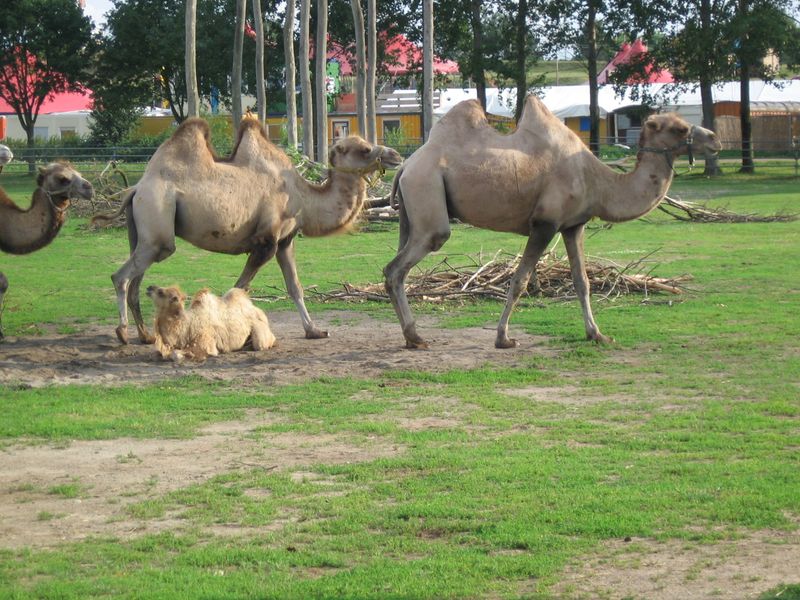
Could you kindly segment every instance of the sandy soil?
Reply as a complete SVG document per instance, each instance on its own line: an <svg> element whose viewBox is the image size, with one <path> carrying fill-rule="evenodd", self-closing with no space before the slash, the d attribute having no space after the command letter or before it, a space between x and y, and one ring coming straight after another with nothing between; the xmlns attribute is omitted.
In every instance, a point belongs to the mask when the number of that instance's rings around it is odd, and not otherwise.
<svg viewBox="0 0 800 600"><path fill-rule="evenodd" d="M419 331L430 343L430 350L406 351L399 325L393 321L383 321L347 311L329 311L314 315L317 325L328 330L331 337L319 340L305 340L298 314L291 312L269 313L271 326L278 340L278 347L262 352L244 351L210 358L200 365L189 361L177 364L157 358L152 347L134 343L123 347L116 339L112 326L91 326L79 333L67 335L51 333L33 337L8 337L0 346L0 382L34 387L50 384L113 384L152 382L191 374L214 380L232 381L242 385L297 383L321 376L338 376L373 377L387 370L416 370L435 371L476 368L486 364L508 366L518 364L526 357L536 353L552 353L545 343L546 339L512 331L521 344L515 349L497 351L494 347L495 329L491 327L453 330L440 328L432 318L419 319Z"/></svg>

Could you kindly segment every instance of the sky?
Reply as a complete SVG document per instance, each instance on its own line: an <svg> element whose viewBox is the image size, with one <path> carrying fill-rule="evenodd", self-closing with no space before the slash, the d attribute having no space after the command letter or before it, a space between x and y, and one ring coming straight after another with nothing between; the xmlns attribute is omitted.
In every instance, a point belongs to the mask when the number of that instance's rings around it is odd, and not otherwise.
<svg viewBox="0 0 800 600"><path fill-rule="evenodd" d="M105 22L104 14L110 10L113 6L111 0L85 0L84 13L92 19L96 27L101 27Z"/></svg>

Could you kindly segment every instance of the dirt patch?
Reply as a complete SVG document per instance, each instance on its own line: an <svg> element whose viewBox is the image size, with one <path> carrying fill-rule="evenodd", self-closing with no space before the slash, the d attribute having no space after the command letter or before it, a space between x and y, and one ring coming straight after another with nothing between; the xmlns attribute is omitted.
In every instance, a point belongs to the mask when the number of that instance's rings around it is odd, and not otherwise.
<svg viewBox="0 0 800 600"><path fill-rule="evenodd" d="M185 524L174 515L159 519L135 519L127 509L130 504L164 496L168 492L203 482L214 476L240 469L261 468L280 471L297 471L308 478L308 466L319 463L330 464L356 463L399 454L404 448L377 439L353 441L342 436L257 432L258 428L274 422L267 413L251 413L244 422L218 423L201 431L192 440L151 440L123 439L71 443L67 447L21 446L6 448L0 455L0 548L46 547L96 536L108 536L124 539L168 529L179 529Z"/></svg>
<svg viewBox="0 0 800 600"><path fill-rule="evenodd" d="M797 583L800 560L800 533L767 530L749 533L740 539L702 545L692 542L679 541L657 542L652 541L612 542L581 564L568 569L559 585L553 590L554 597L574 600L601 598L609 600L621 600L627 598L645 598L649 600L698 599L737 600L754 599L764 592L782 584Z"/></svg>
<svg viewBox="0 0 800 600"><path fill-rule="evenodd" d="M269 313L270 323L279 343L276 348L261 352L243 351L210 358L202 364L187 362L178 364L157 359L153 347L134 343L124 347L116 340L112 326L91 325L79 333L64 335L50 332L36 337L7 338L0 346L0 383L35 387L51 384L91 384L118 385L128 383L140 384L189 375L249 385L298 383L322 376L375 377L388 370L417 370L435 372L456 369L475 369L486 365L511 366L521 364L530 355L554 353L546 344L546 338L513 332L520 344L517 348L502 351L494 348L495 328L444 329L432 318L419 319L419 328L430 344L430 350L410 351L405 349L399 325L394 321L382 321L357 313L330 311L315 316L318 325L328 330L332 337L319 340L305 340L297 313L290 312Z"/></svg>

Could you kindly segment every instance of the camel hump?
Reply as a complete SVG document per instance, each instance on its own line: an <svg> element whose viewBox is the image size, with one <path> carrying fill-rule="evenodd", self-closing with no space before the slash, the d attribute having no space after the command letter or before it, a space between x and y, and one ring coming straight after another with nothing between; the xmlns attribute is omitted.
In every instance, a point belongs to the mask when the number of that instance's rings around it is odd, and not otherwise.
<svg viewBox="0 0 800 600"><path fill-rule="evenodd" d="M448 143L452 143L466 132L483 129L490 126L485 113L477 100L466 100L457 104L445 114L433 128L430 134L430 141L442 140Z"/></svg>
<svg viewBox="0 0 800 600"><path fill-rule="evenodd" d="M178 139L189 136L194 136L198 134L206 140L210 140L210 128L207 122L201 118L197 117L190 117L183 121L178 127L172 137L174 139Z"/></svg>
<svg viewBox="0 0 800 600"><path fill-rule="evenodd" d="M540 98L534 94L530 94L526 99L523 109L522 115L519 122L518 129L523 129L540 125L544 122L555 124L555 122L562 123L559 119L553 115Z"/></svg>

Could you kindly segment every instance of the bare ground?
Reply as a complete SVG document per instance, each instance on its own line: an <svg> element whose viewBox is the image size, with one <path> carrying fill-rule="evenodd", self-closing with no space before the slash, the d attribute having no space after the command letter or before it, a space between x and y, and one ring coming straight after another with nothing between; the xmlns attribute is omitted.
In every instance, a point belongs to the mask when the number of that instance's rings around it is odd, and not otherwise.
<svg viewBox="0 0 800 600"><path fill-rule="evenodd" d="M315 479L311 465L356 462L397 455L406 450L379 438L365 440L327 434L253 433L262 425L274 423L277 417L265 412L251 412L244 421L220 423L204 429L192 440L147 440L125 439L73 443L57 446L9 445L0 452L0 549L46 548L95 536L127 539L162 530L180 530L185 524L172 514L160 519L136 519L127 508L131 505L239 469L263 468L291 473L292 477ZM120 347L110 326L93 325L76 334L10 338L0 345L0 383L25 386L81 383L99 385L154 382L190 374L243 386L295 383L322 376L374 377L387 370L437 371L476 368L484 365L513 366L536 354L553 355L545 339L516 332L520 347L499 352L493 348L494 327L445 330L432 318L420 319L420 332L432 343L429 351L406 351L398 325L354 313L329 311L315 318L332 333L329 339L305 341L296 313L274 313L269 316L280 346L265 352L240 352L209 359L204 363L172 363L156 359L152 347L135 344ZM712 545L671 541L640 540L612 542L567 568L554 593L557 598L747 599L782 583L796 582L800 559L800 534L762 530ZM388 417L412 431L460 424L466 406L453 406L438 417L410 418L402 412ZM528 388L509 393L577 406L593 401L568 386L561 388ZM209 531L215 535L250 535L248 527L216 526ZM61 485L74 486L77 492L72 498L57 491ZM282 515L274 524L275 530L292 521L292 515Z"/></svg>
<svg viewBox="0 0 800 600"><path fill-rule="evenodd" d="M123 347L116 339L112 326L93 325L76 334L62 335L50 332L36 337L7 338L0 346L0 382L35 387L51 384L98 384L115 385L158 381L181 376L192 375L244 385L297 383L323 376L374 377L387 370L439 371L477 368L487 364L506 366L516 365L534 353L553 354L546 344L546 338L516 332L520 347L508 350L495 350L495 328L442 329L432 317L419 319L420 332L430 343L430 350L406 351L400 328L396 321L384 321L345 311L331 311L315 315L317 325L329 330L331 337L319 340L305 340L298 315L292 312L269 313L270 324L278 340L278 347L262 352L244 351L213 357L200 364L189 361L177 364L157 358L152 347L135 343Z"/></svg>

